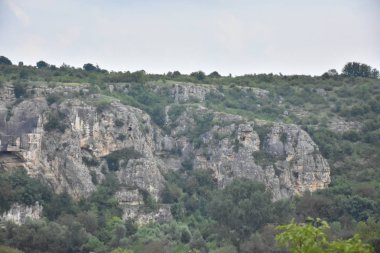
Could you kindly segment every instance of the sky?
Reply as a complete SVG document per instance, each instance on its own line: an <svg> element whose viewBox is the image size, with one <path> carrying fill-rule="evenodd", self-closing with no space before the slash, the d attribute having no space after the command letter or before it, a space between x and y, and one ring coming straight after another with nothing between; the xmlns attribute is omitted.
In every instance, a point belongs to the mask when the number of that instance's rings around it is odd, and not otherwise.
<svg viewBox="0 0 380 253"><path fill-rule="evenodd" d="M86 63L98 64L101 68L113 71L134 71L143 69L149 73L156 73L160 74L176 70L185 73L201 70L207 73L215 71L225 75L236 75L260 73L271 73L319 75L328 70L334 68L340 71L346 62L357 61L380 69L380 0L123 0L0 0L0 55L6 56L15 64L22 60L26 65L34 65L39 59L60 67L63 63L80 68Z"/></svg>

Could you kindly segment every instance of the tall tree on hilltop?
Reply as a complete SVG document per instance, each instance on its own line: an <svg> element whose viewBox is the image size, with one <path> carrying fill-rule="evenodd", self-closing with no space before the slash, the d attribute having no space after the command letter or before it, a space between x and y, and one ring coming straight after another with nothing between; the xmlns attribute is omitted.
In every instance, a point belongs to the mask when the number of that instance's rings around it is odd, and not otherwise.
<svg viewBox="0 0 380 253"><path fill-rule="evenodd" d="M1 64L6 65L12 65L12 63L8 58L4 56L0 56L0 66Z"/></svg>

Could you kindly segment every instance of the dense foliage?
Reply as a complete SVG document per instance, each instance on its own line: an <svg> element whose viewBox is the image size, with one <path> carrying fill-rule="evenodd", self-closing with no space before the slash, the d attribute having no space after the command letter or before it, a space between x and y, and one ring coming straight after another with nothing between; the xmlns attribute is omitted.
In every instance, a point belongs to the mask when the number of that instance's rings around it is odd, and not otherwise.
<svg viewBox="0 0 380 253"><path fill-rule="evenodd" d="M305 224L297 224L293 223L277 227L277 229L282 231L284 231L276 236L277 241L278 240L281 247L290 249L294 253L332 253L336 252L353 253L370 253L374 251L371 246L362 242L358 235L354 235L353 238L346 240L329 241L326 232L328 232L329 226L327 222L318 219L316 220L309 220L309 223Z"/></svg>
<svg viewBox="0 0 380 253"><path fill-rule="evenodd" d="M169 206L174 219L170 224L153 224L137 227L133 220L122 221L122 212L113 194L120 188L115 174L120 164L142 155L132 149L112 153L104 158L110 169L101 183L93 174L93 180L97 185L97 190L87 199L75 202L68 193L55 194L45 185L36 179L32 179L22 170L0 173L0 211L5 212L14 203L32 204L37 201L44 206L44 219L19 226L11 223L3 224L0 229L0 244L28 252L226 252L281 252L274 238L279 232L274 226L289 223L293 217L298 222L305 222L309 217L325 219L331 224L322 237L339 244L331 244L337 252L350 252L339 249L344 241L348 245L359 243L358 234L363 242L371 244L376 251L380 251L380 83L377 70L365 64L349 63L345 66L341 75L331 70L321 76L314 77L297 75L289 76L266 74L225 77L214 71L208 75L200 70L188 75L175 71L162 75L148 74L144 71L128 72L109 72L89 63L84 65L82 70L64 64L58 68L40 60L36 67L20 65L15 67L7 57L0 57L0 85L13 84L18 102L28 96L28 88L36 82L46 82L53 87L57 83L90 83L89 93L102 93L103 99L95 102L98 112L106 110L112 98L117 98L123 103L137 107L149 113L154 123L165 131L169 131L176 125L164 125L165 108L174 101L169 92L170 85L179 82L188 82L206 85L215 85L216 89L206 97L204 105L212 110L242 115L250 119L262 119L272 122L279 121L298 124L304 128L318 145L321 152L328 161L332 170L332 183L327 189L286 200L271 202L271 196L260 183L243 180L236 180L224 189L219 189L209 173L193 169L192 156L182 162L182 170L167 173L165 186L159 203L143 192L146 213L161 206ZM201 148L200 136L212 128L214 119L212 114L194 116L196 126L186 134L197 148ZM63 132L66 127L63 115L56 112L50 112L45 130ZM173 123L190 106L199 100L170 106L168 114ZM128 83L128 93L110 92L109 84ZM317 226L299 226L291 222L285 229L291 233L291 228L312 230L321 228ZM254 153L255 158L264 165L272 158L260 153ZM60 96L51 95L47 98L48 104L60 103ZM90 166L96 165L98 161L84 157L84 162ZM342 124L352 123L353 127L336 130ZM258 89L268 90L269 94L259 95ZM267 129L257 129L260 136L265 135ZM158 82L164 88L157 90L152 89ZM124 123L117 120L114 127L122 127ZM286 236L277 236L281 243ZM181 151L173 150L176 155ZM14 249L6 248L10 253ZM352 238L349 242L343 240Z"/></svg>

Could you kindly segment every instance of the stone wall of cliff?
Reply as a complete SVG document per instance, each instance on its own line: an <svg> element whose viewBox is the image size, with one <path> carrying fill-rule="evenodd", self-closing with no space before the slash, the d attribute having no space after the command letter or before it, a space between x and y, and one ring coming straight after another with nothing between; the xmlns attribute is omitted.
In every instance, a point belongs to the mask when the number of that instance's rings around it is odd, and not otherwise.
<svg viewBox="0 0 380 253"><path fill-rule="evenodd" d="M125 217L136 217L136 206L141 205L141 196L138 190L145 191L158 201L165 181L163 175L170 170L177 170L187 166L197 170L208 170L221 188L236 178L248 178L263 182L272 193L275 200L327 187L330 181L330 169L328 163L320 154L317 146L306 132L296 125L250 120L241 116L217 112L204 108L202 104L210 92L218 92L216 88L193 85L178 84L170 86L170 94L175 102L167 106L164 130L155 125L147 113L137 108L123 104L115 99L96 94L78 96L73 94L81 93L86 94L89 88L85 85L72 87L63 85L52 88L38 86L28 91L28 96L21 100L15 98L12 86L0 87L0 151L14 158L0 162L1 169L11 170L17 167L24 167L31 176L38 178L47 183L56 192L66 191L76 199L86 197L96 189L96 182L101 182L108 171L115 171L118 179L123 187L117 198L125 210ZM169 115L172 107L189 101L200 103L182 104L183 110L174 117ZM159 214L151 215L147 219L166 219L169 211L159 210ZM256 89L257 96L264 99L268 96L268 91ZM62 99L55 102L47 101L47 97L52 94L56 95ZM128 92L127 86L119 85L122 92ZM106 99L107 103L98 103Z"/></svg>

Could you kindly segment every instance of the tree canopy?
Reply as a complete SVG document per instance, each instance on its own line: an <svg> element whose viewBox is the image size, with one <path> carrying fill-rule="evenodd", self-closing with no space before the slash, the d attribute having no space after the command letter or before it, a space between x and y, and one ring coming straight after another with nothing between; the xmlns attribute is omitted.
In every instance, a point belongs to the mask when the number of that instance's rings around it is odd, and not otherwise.
<svg viewBox="0 0 380 253"><path fill-rule="evenodd" d="M0 56L0 64L8 65L12 65L12 63L8 58L4 56Z"/></svg>
<svg viewBox="0 0 380 253"><path fill-rule="evenodd" d="M222 225L224 230L229 232L231 239L239 251L240 242L253 232L257 230L263 225L271 221L273 213L271 198L271 194L266 190L263 184L245 179L236 180L214 196L209 206L209 210L211 217L217 221Z"/></svg>
<svg viewBox="0 0 380 253"><path fill-rule="evenodd" d="M379 71L376 69L372 69L372 67L366 64L355 62L349 62L343 67L342 74L348 76L355 77L359 77L378 78L379 76Z"/></svg>
<svg viewBox="0 0 380 253"><path fill-rule="evenodd" d="M279 243L280 247L288 249L293 253L337 253L335 252L344 253L372 253L373 249L370 245L362 242L358 234L355 234L352 238L345 240L340 240L332 241L328 240L327 232L330 227L329 227L328 223L319 219L314 220L309 220L309 222L305 224L297 224L293 222L286 225L279 226L276 228L282 232L276 236L276 239Z"/></svg>
<svg viewBox="0 0 380 253"><path fill-rule="evenodd" d="M38 61L36 64L37 68L42 69L40 68L45 68L49 67L49 64L44 61L40 60L42 61Z"/></svg>

